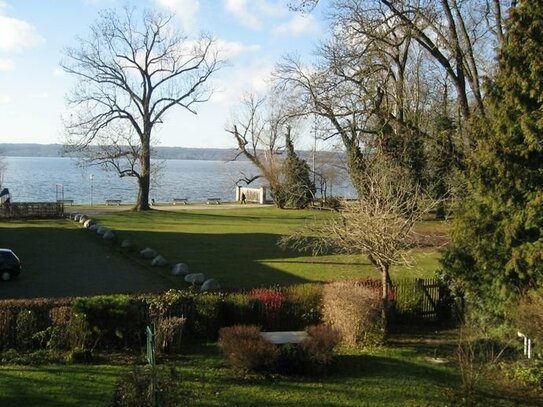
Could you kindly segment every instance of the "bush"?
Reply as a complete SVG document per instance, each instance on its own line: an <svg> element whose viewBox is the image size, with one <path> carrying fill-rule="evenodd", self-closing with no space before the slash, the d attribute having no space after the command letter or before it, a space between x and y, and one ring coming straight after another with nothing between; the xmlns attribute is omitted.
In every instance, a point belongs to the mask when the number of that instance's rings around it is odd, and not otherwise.
<svg viewBox="0 0 543 407"><path fill-rule="evenodd" d="M191 326L192 330L197 336L209 339L216 339L221 323L222 297L220 294L212 293L202 293L194 297L194 313Z"/></svg>
<svg viewBox="0 0 543 407"><path fill-rule="evenodd" d="M134 366L131 371L122 377L116 384L114 396L113 406L118 407L151 407L155 406L152 384L152 373L151 369ZM167 407L181 405L176 399L175 388L175 371L171 371L169 377L157 376L158 404L162 407Z"/></svg>
<svg viewBox="0 0 543 407"><path fill-rule="evenodd" d="M244 293L231 293L233 294L226 295L223 300L223 310L221 319L224 326L243 325L251 325L258 324L260 319L259 317L258 300Z"/></svg>
<svg viewBox="0 0 543 407"><path fill-rule="evenodd" d="M382 304L381 300L375 293L373 289L358 285L351 282L335 282L326 285L324 288L323 299L324 321L337 331L341 338L342 342L348 345L376 345L381 343L384 338L384 322L382 316Z"/></svg>
<svg viewBox="0 0 543 407"><path fill-rule="evenodd" d="M81 348L77 348L69 352L66 358L67 361L71 363L91 363L93 359L92 351L88 349Z"/></svg>
<svg viewBox="0 0 543 407"><path fill-rule="evenodd" d="M514 370L514 378L521 383L526 386L530 387L534 387L540 390L543 390L543 365L540 364L538 365L531 364L533 365L518 364Z"/></svg>
<svg viewBox="0 0 543 407"><path fill-rule="evenodd" d="M169 353L175 353L181 351L181 342L183 330L186 320L186 318L180 317L172 317L168 318L160 318L156 326L155 338L156 350L158 354Z"/></svg>
<svg viewBox="0 0 543 407"><path fill-rule="evenodd" d="M322 319L322 302L323 288L321 284L302 284L287 287L285 291L286 300L283 307L284 311L282 316L282 320L290 324L281 328L285 330L300 330L310 325L315 325L321 323Z"/></svg>
<svg viewBox="0 0 543 407"><path fill-rule="evenodd" d="M532 291L521 298L517 306L511 308L512 312L508 316L513 322L516 327L531 338L536 340L540 343L543 343L543 289L542 289Z"/></svg>
<svg viewBox="0 0 543 407"><path fill-rule="evenodd" d="M250 291L249 296L256 299L260 306L261 321L265 329L270 330L274 330L281 329L281 323L282 321L281 314L286 297L279 289L266 289L262 288Z"/></svg>
<svg viewBox="0 0 543 407"><path fill-rule="evenodd" d="M33 348L34 344L34 336L37 332L37 320L36 316L34 312L30 310L23 310L18 313L16 320L16 340L17 348L21 350L29 350Z"/></svg>
<svg viewBox="0 0 543 407"><path fill-rule="evenodd" d="M309 360L316 366L321 366L323 367L329 365L332 361L335 349L339 343L340 339L339 332L330 326L322 323L321 325L311 326L306 329L308 337L299 345L308 356Z"/></svg>
<svg viewBox="0 0 543 407"><path fill-rule="evenodd" d="M255 326L245 326L240 325L236 326L222 328L219 332L219 337L218 346L225 356L227 362L231 367L245 371L270 371L274 370L279 354L279 351L276 346L262 338L259 327Z"/></svg>
<svg viewBox="0 0 543 407"><path fill-rule="evenodd" d="M99 344L105 348L135 345L140 345L143 341L142 339L145 328L146 319L142 305L138 300L126 295L112 295L110 296L80 297L75 300L72 307L74 313L83 315L85 320L89 327L92 334L93 348Z"/></svg>

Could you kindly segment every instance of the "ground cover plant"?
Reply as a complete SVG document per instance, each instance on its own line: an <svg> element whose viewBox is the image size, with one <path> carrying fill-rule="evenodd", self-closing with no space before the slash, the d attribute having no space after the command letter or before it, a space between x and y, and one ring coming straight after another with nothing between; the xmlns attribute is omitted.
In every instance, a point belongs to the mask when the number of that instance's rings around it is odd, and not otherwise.
<svg viewBox="0 0 543 407"><path fill-rule="evenodd" d="M326 211L291 211L272 208L249 208L251 209L183 210L174 212L158 211L139 213L128 211L99 214L96 220L118 232L120 238L131 239L139 248L150 247L156 249L171 263L182 262L188 264L192 272L202 272L207 276L217 279L223 287L252 287L298 283L364 277L378 277L369 261L364 256L344 255L325 255L314 257L279 248L277 243L281 236L315 218L327 218L333 215ZM414 260L412 267L395 267L391 272L393 279L400 276L431 277L438 266L439 253L435 245L414 250L411 254ZM446 222L426 222L421 226L425 233L429 230L441 236L447 228Z"/></svg>

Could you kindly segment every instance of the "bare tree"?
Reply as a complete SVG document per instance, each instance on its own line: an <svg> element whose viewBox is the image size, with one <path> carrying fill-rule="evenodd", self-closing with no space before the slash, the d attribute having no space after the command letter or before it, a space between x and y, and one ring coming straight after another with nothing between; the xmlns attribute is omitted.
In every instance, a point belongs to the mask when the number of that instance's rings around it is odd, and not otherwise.
<svg viewBox="0 0 543 407"><path fill-rule="evenodd" d="M291 235L281 239L281 246L291 247L303 251L311 250L314 255L331 251L350 254L365 255L380 273L382 281L382 297L384 304L388 305L392 283L390 276L390 266L409 263L408 250L416 246L419 241L413 229L415 224L426 213L434 207L436 202L428 198L418 186L411 183L407 171L380 154L373 157L364 170L365 189L366 193L353 202L344 202L336 217L330 220L311 222Z"/></svg>
<svg viewBox="0 0 543 407"><path fill-rule="evenodd" d="M154 11L144 11L141 15L131 8L125 8L121 14L111 10L101 13L100 18L91 28L88 39L80 39L77 48L68 48L65 53L65 59L61 64L65 71L77 78L77 85L67 99L71 112L65 121L67 152L78 153L85 151L86 159L116 169L120 176L137 177L139 189L135 210L150 210L149 204L152 146L155 141L156 127L161 124L170 110L178 106L194 114L196 105L209 99L211 91L207 85L208 79L222 66L213 38L202 35L197 41L189 40L175 30L171 15L164 15Z"/></svg>
<svg viewBox="0 0 543 407"><path fill-rule="evenodd" d="M233 135L238 145L238 153L236 158L242 155L249 159L260 171L259 176L263 177L269 184L272 193L280 187L281 181L281 171L282 161L279 157L284 148L284 133L287 129L288 118L282 103L274 103L275 99L248 94L242 97L241 104L237 114L232 118L231 123L227 125L226 131Z"/></svg>

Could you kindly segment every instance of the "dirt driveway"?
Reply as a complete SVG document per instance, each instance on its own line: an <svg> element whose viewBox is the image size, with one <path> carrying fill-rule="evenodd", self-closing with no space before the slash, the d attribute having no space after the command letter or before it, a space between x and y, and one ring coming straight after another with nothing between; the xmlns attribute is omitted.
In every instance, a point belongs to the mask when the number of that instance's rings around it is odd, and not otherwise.
<svg viewBox="0 0 543 407"><path fill-rule="evenodd" d="M60 297L133 292L156 292L172 288L173 282L153 270L145 268L131 261L110 247L95 234L81 228L71 221L65 221L64 227L58 227L58 221L38 221L19 224L15 227L0 225L0 247L12 248L20 258L23 265L23 273L11 282L0 282L0 299L15 298Z"/></svg>

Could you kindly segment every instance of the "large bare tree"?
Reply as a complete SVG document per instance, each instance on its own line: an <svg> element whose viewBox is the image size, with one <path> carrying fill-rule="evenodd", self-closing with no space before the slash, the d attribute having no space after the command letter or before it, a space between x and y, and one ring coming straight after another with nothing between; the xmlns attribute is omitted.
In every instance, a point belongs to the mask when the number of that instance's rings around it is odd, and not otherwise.
<svg viewBox="0 0 543 407"><path fill-rule="evenodd" d="M155 141L157 128L165 119L169 111L177 107L195 114L196 105L208 100L211 94L208 80L222 65L213 39L207 35L191 41L177 30L171 16L148 10L141 13L127 6L121 13L111 10L102 12L98 21L92 26L88 38L79 38L77 46L66 50L64 59L61 64L65 71L77 78L77 84L67 99L70 113L65 120L67 152L83 154L90 162L102 164L117 171L120 176L136 177L139 188L135 210L148 210L150 185L152 146Z"/></svg>

